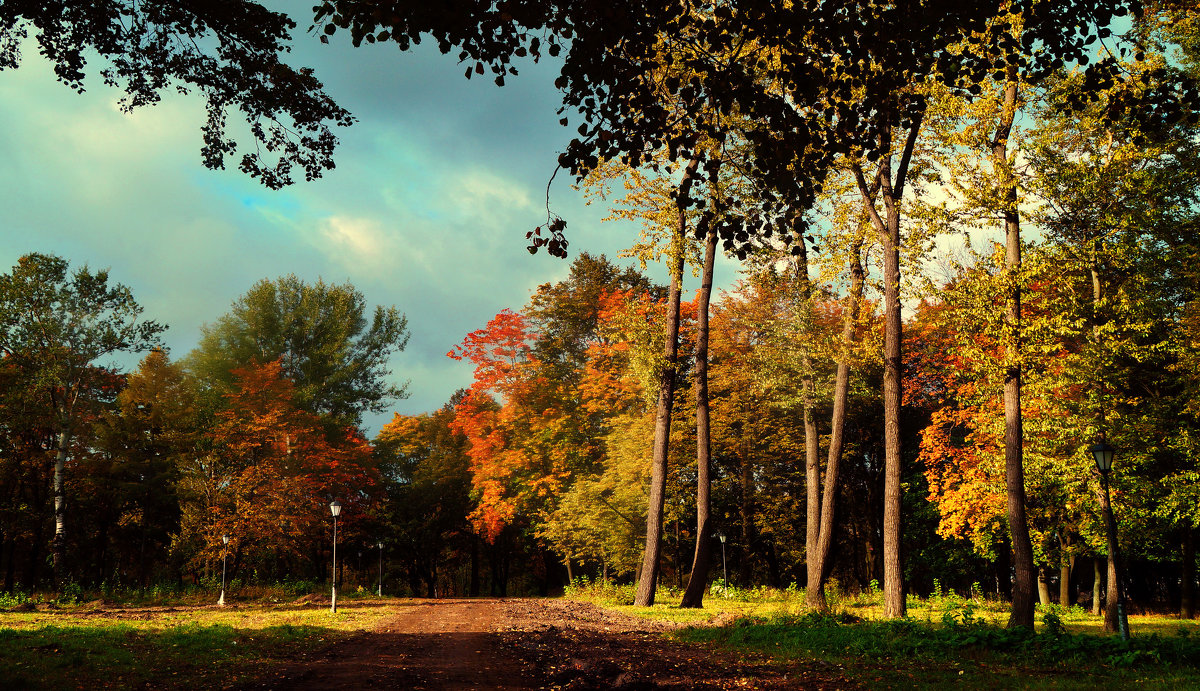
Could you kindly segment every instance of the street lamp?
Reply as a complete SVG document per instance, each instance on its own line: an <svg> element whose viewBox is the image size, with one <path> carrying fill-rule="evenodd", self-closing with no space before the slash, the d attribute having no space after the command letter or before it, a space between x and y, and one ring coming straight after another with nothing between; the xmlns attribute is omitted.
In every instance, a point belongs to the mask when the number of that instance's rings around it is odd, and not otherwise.
<svg viewBox="0 0 1200 691"><path fill-rule="evenodd" d="M218 605L223 607L225 604L226 569L227 553L227 547L230 540L229 536L226 534L221 536L224 544L222 559L223 564L222 573L222 582L220 595Z"/></svg>
<svg viewBox="0 0 1200 691"><path fill-rule="evenodd" d="M329 506L333 519L333 561L332 582L331 613L336 613L337 601L337 562L336 558L337 538L337 519L341 512L342 506L339 501L334 500Z"/></svg>
<svg viewBox="0 0 1200 691"><path fill-rule="evenodd" d="M725 550L726 536L723 532L717 531L716 536L721 544L724 587L729 588Z"/></svg>
<svg viewBox="0 0 1200 691"><path fill-rule="evenodd" d="M1119 565L1119 549L1116 524L1112 509L1109 488L1109 475L1115 454L1115 449L1103 441L1088 447L1100 475L1103 490L1102 505L1106 527L1110 567L1109 576L1113 582L1110 592L1115 591L1116 601L1117 627L1123 641L1129 640L1128 620L1125 610L1124 595L1120 582ZM1110 624L1106 613L1106 624Z"/></svg>
<svg viewBox="0 0 1200 691"><path fill-rule="evenodd" d="M377 544L379 551L379 578L377 592L377 596L381 597L382 595L383 558L383 544L381 540Z"/></svg>

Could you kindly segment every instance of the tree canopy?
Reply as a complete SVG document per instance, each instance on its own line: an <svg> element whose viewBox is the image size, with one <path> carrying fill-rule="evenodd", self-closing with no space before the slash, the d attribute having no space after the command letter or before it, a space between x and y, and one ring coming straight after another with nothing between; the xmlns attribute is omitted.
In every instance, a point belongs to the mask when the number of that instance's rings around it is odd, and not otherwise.
<svg viewBox="0 0 1200 691"><path fill-rule="evenodd" d="M286 376L295 384L297 400L302 409L331 416L343 424L358 425L364 412L384 412L391 401L406 397L405 386L390 382L389 357L403 350L408 341L407 318L394 307L377 306L368 322L364 295L350 284L332 285L320 280L310 285L293 275L259 282L234 303L230 312L204 330L199 346L190 356L191 367L201 378L222 388L232 384L235 369L279 360Z"/></svg>

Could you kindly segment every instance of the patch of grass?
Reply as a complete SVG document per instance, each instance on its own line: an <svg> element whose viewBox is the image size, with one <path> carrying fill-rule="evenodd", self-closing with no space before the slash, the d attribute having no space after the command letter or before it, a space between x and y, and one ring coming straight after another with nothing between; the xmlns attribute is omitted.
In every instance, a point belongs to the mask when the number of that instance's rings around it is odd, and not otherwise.
<svg viewBox="0 0 1200 691"><path fill-rule="evenodd" d="M1060 688L1119 688L1133 683L1200 688L1200 641L1187 637L1141 636L1126 643L1117 638L1068 633L1052 612L1047 615L1042 632L1005 629L967 614L947 617L936 626L910 618L895 620L864 620L847 613L828 615L814 613L740 619L726 627L693 627L676 634L683 640L715 643L743 652L767 654L783 661L819 660L839 668L873 688L910 687L915 681L927 688L954 685L994 688L1026 688L1044 685Z"/></svg>
<svg viewBox="0 0 1200 691"><path fill-rule="evenodd" d="M685 609L679 607L683 592L670 587L660 587L656 594L656 604L649 607L637 607L633 606L636 584L618 584L606 581L577 578L565 591L564 596L574 600L588 602L633 616L696 625L737 616L765 615L788 610L788 604L798 595L802 603L803 591L794 590L774 591L763 589L748 591L724 586L718 579L706 595L703 609Z"/></svg>
<svg viewBox="0 0 1200 691"><path fill-rule="evenodd" d="M826 593L833 615L812 614L804 604L804 589L748 590L726 587L718 581L706 597L703 610L680 610L677 596L665 600L660 589L657 606L632 608L633 586L581 583L567 595L637 616L679 622L693 626L678 633L684 640L714 642L738 651L769 655L790 664L832 665L872 688L970 686L993 688L1120 688L1135 684L1154 687L1200 688L1200 621L1183 621L1170 615L1141 615L1129 617L1134 639L1128 644L1102 632L1102 620L1079 607L1039 606L1037 632L1005 630L1011 604L987 599L974 588L969 597L936 587L930 598L909 597L907 619L883 620L882 596L877 587L849 594L831 583Z"/></svg>
<svg viewBox="0 0 1200 691"><path fill-rule="evenodd" d="M335 616L322 606L298 607L241 606L182 609L128 609L88 612L79 607L66 610L0 613L0 675L6 689L168 687L218 688L260 676L269 668L329 644L362 629L369 628L393 610L384 603L361 603L341 607Z"/></svg>

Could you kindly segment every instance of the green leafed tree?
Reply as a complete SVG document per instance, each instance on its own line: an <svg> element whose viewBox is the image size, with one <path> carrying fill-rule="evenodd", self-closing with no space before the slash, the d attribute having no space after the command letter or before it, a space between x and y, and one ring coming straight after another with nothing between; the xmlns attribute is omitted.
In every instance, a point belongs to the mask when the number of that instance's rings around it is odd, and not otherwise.
<svg viewBox="0 0 1200 691"><path fill-rule="evenodd" d="M110 284L107 270L94 271L85 266L71 272L67 260L51 255L33 253L22 256L10 273L0 275L0 355L20 369L29 387L43 391L52 417L55 448L53 482L55 528L52 549L55 576L60 582L66 577L64 560L67 509L66 468L78 419L92 403L97 360L117 353L145 351L159 344L159 334L166 328L153 321L140 319L142 310L126 285Z"/></svg>
<svg viewBox="0 0 1200 691"><path fill-rule="evenodd" d="M278 279L260 281L234 303L231 310L214 324L204 327L200 345L189 357L190 368L205 382L219 390L228 390L234 369L280 360L286 376L295 383L298 405L309 412L330 416L341 425L358 425L364 412L383 412L390 401L406 397L406 387L390 380L389 358L404 349L408 339L407 319L397 308L378 306L368 320L364 295L350 284L332 285L321 280L309 285L292 274Z"/></svg>

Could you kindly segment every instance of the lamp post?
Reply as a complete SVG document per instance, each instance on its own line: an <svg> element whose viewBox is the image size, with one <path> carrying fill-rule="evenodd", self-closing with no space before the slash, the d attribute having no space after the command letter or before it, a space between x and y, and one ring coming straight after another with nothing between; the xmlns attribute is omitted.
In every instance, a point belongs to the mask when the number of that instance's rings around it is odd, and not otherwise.
<svg viewBox="0 0 1200 691"><path fill-rule="evenodd" d="M1106 527L1110 567L1108 576L1113 582L1109 592L1116 591L1116 625L1122 640L1129 640L1129 632L1123 592L1120 581L1119 560L1119 545L1117 539L1117 528L1111 505L1109 486L1109 475L1116 450L1102 440L1098 443L1093 445L1089 449L1101 478L1101 483L1103 491L1102 504ZM1106 612L1106 624L1112 625Z"/></svg>
<svg viewBox="0 0 1200 691"><path fill-rule="evenodd" d="M716 536L721 544L723 572L723 579L725 587L729 587L725 550L726 536L723 532L717 531Z"/></svg>
<svg viewBox="0 0 1200 691"><path fill-rule="evenodd" d="M377 590L377 596L381 597L382 595L383 558L383 544L381 540L377 544L379 551L379 578Z"/></svg>
<svg viewBox="0 0 1200 691"><path fill-rule="evenodd" d="M331 613L336 613L337 601L337 561L336 557L337 539L337 519L341 512L342 506L339 501L334 500L329 506L333 519L333 559L332 584L331 607Z"/></svg>
<svg viewBox="0 0 1200 691"><path fill-rule="evenodd" d="M225 604L226 569L227 554L228 544L230 540L229 536L226 534L221 536L224 544L222 558L222 582L220 595L218 605L223 607Z"/></svg>

